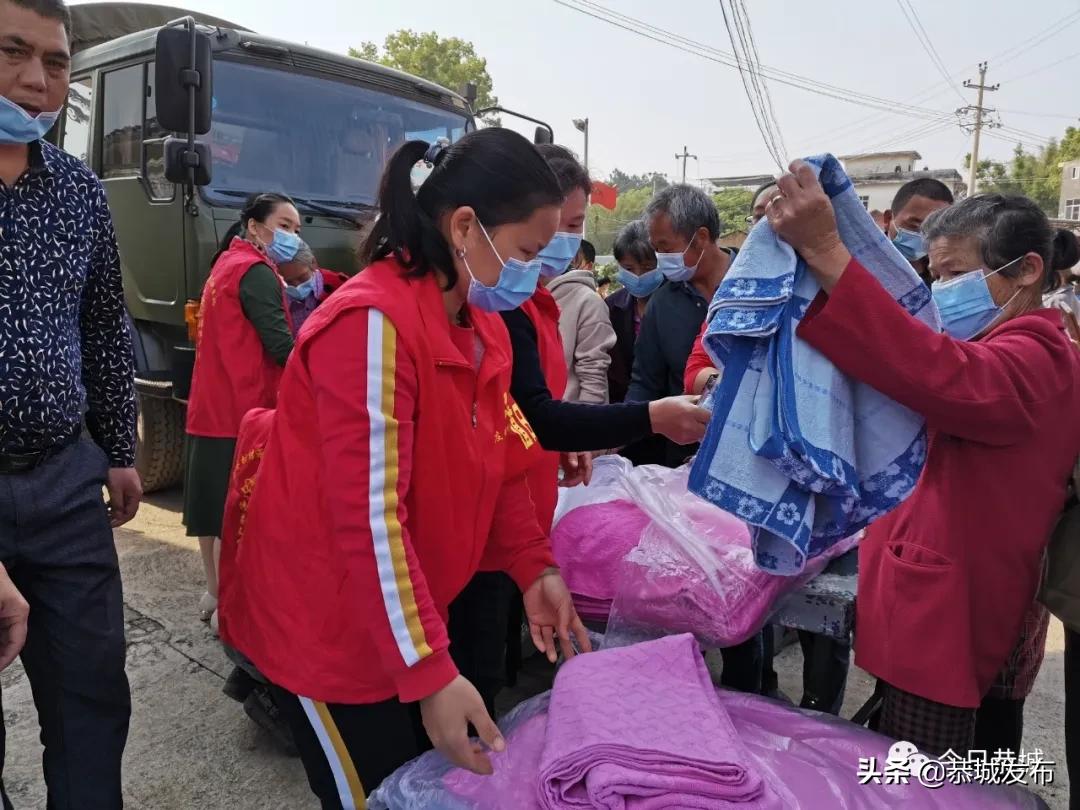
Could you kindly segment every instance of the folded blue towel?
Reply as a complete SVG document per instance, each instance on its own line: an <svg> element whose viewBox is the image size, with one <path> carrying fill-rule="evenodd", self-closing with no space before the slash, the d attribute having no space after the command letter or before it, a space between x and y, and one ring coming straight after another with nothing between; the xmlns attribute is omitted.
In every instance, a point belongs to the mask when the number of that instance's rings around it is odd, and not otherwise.
<svg viewBox="0 0 1080 810"><path fill-rule="evenodd" d="M926 430L922 417L840 372L827 358L796 336L796 328L821 289L801 258L762 220L751 232L713 298L703 345L724 372L713 396L711 422L692 469L689 484L693 492L746 521L753 528L755 556L759 567L778 574L800 573L807 560L863 528L901 503L913 491L926 458ZM941 323L927 287L873 221L837 160L831 155L808 158L833 204L840 236L849 252L912 314L938 331Z"/></svg>

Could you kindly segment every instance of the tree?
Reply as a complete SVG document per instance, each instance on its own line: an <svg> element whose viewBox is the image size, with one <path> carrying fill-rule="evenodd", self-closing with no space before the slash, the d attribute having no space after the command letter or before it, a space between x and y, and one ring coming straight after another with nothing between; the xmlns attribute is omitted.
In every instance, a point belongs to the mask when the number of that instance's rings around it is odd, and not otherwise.
<svg viewBox="0 0 1080 810"><path fill-rule="evenodd" d="M660 190L670 185L665 176L658 172L654 172L637 175L630 175L616 168L611 173L607 182L616 188L620 193L645 188Z"/></svg>
<svg viewBox="0 0 1080 810"><path fill-rule="evenodd" d="M641 217L646 205L652 196L652 185L620 193L614 211L595 205L590 205L587 214L587 237L594 246L598 254L608 254L612 252L615 236L627 224Z"/></svg>
<svg viewBox="0 0 1080 810"><path fill-rule="evenodd" d="M752 213L753 191L741 188L728 188L720 191L713 195L713 201L717 208L721 221L722 232L729 232L737 230L747 230L746 218Z"/></svg>
<svg viewBox="0 0 1080 810"><path fill-rule="evenodd" d="M436 32L418 33L409 29L402 29L385 37L381 52L374 42L363 42L359 48L350 48L348 55L382 64L431 81L455 92L463 93L467 83L475 82L477 90L476 105L478 109L498 105L498 100L493 91L493 82L487 68L486 60L478 55L472 43L456 37L441 38Z"/></svg>
<svg viewBox="0 0 1080 810"><path fill-rule="evenodd" d="M979 191L988 193L1019 194L1030 197L1051 217L1058 217L1061 185L1060 163L1080 158L1080 129L1069 126L1060 142L1053 139L1033 153L1026 151L1022 144L1016 144L1011 160L1004 162L980 159L976 174ZM971 154L965 159L965 167L970 168Z"/></svg>

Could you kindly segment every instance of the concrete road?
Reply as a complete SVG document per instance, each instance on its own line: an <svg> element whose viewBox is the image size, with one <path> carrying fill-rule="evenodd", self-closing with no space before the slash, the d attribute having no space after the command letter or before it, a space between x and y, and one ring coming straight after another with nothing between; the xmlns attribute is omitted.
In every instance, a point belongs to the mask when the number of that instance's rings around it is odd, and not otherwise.
<svg viewBox="0 0 1080 810"><path fill-rule="evenodd" d="M133 720L125 760L126 805L135 810L273 810L304 810L315 807L299 762L283 755L220 690L230 667L210 631L198 621L196 604L203 587L197 543L184 537L180 521L180 495L172 493L151 497L131 526L116 532L124 578L128 642L128 671L133 691ZM17 810L45 808L36 720L28 683L18 663L0 676L8 738L4 780ZM1025 749L1039 748L1059 764L1055 783L1039 792L1053 808L1067 809L1068 786L1064 766L1062 678L1063 635L1060 624L1052 624L1046 659L1034 692L1026 706ZM783 692L797 699L801 693L801 654L795 644L776 657ZM843 714L850 718L870 693L873 681L863 672L852 669ZM522 693L544 688L543 679L524 677L520 689Z"/></svg>

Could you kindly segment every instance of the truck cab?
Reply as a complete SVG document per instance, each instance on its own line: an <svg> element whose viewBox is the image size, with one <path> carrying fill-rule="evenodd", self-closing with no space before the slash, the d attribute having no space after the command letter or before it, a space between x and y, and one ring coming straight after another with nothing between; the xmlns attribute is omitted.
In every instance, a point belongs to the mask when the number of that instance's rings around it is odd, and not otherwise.
<svg viewBox="0 0 1080 810"><path fill-rule="evenodd" d="M312 246L322 266L350 274L358 270L355 252L375 219L378 181L387 158L405 140L446 138L451 143L476 125L467 99L428 81L355 58L261 36L227 22L183 10L136 3L93 3L73 7L75 36L71 88L65 114L49 138L87 163L104 184L116 227L130 327L135 347L139 406L138 467L147 492L179 482L183 471L184 406L190 387L198 304L218 244L250 194L276 190L293 197L302 216L302 238ZM158 39L179 17L190 17L188 28L209 46L209 75L202 76L200 93L209 93L209 128L200 139L204 164L189 183L173 182L177 173L169 168L168 141L194 134L164 127L159 112Z"/></svg>

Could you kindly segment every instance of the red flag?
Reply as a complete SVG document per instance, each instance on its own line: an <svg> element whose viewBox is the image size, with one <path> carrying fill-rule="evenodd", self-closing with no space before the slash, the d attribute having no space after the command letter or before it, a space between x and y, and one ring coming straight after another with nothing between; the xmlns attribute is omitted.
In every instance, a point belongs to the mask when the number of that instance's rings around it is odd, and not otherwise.
<svg viewBox="0 0 1080 810"><path fill-rule="evenodd" d="M592 185L591 203L601 206L609 210L613 210L616 208L617 196L617 188L602 182L594 181Z"/></svg>

